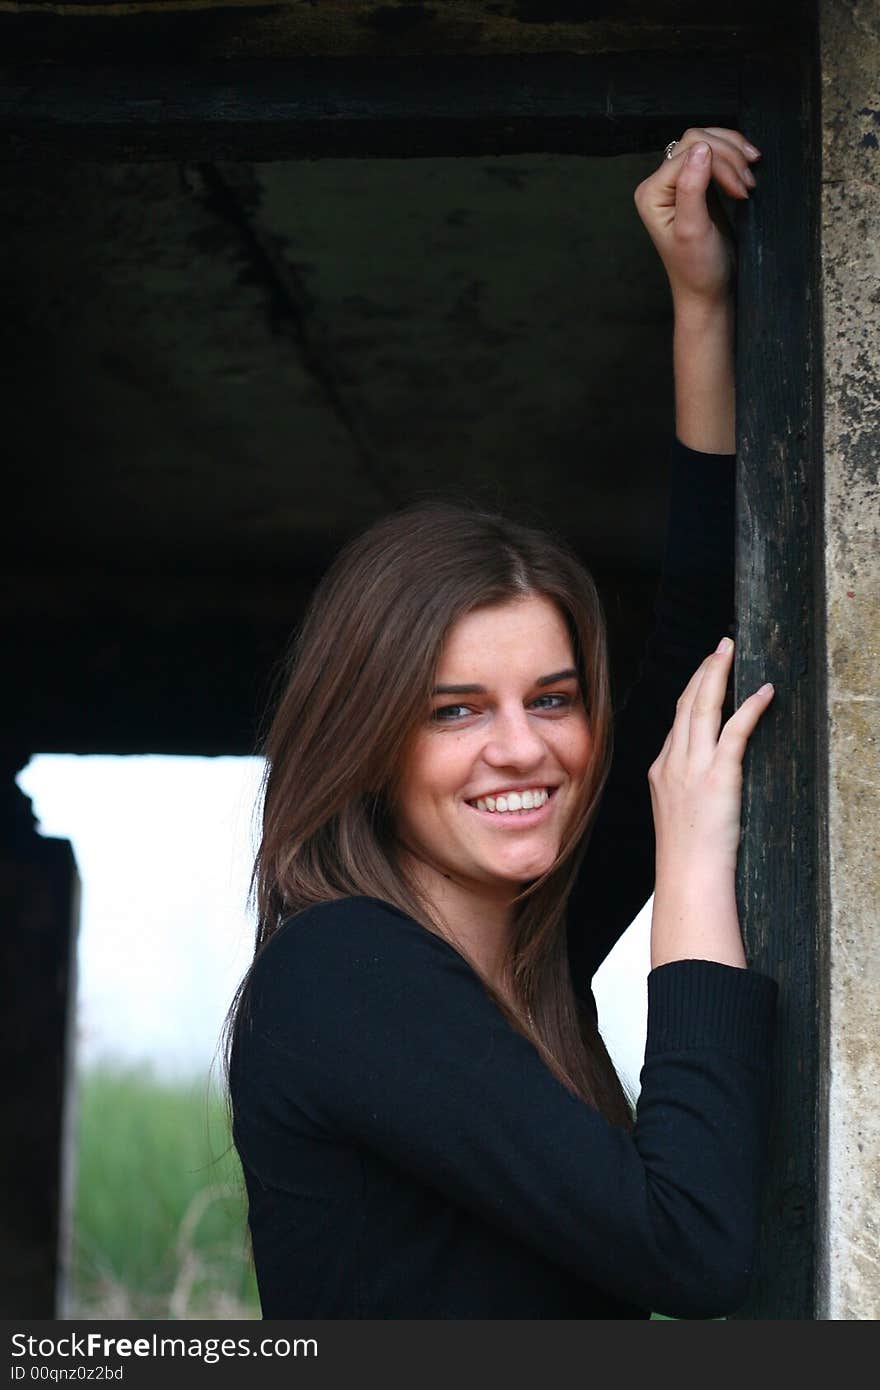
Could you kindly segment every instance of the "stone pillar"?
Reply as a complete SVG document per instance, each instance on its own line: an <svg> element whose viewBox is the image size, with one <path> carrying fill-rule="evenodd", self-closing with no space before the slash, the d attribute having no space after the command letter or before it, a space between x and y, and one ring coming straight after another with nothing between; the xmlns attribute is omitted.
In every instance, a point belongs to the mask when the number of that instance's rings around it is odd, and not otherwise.
<svg viewBox="0 0 880 1390"><path fill-rule="evenodd" d="M7 763L8 780L0 790L0 1014L2 1020L4 1068L0 1112L0 1318L52 1318L64 1315L69 1252L73 1166L71 1138L76 931L78 923L79 881L69 842L39 837L34 828L29 803L15 785Z"/></svg>
<svg viewBox="0 0 880 1390"><path fill-rule="evenodd" d="M880 647L880 495L877 464L880 459L880 0L820 0L822 135L821 254L824 331L825 605L828 717L817 737L826 742L827 816L820 1009L823 1043L819 1168L820 1241L817 1316L823 1319L880 1319L880 979L880 801L878 679Z"/></svg>

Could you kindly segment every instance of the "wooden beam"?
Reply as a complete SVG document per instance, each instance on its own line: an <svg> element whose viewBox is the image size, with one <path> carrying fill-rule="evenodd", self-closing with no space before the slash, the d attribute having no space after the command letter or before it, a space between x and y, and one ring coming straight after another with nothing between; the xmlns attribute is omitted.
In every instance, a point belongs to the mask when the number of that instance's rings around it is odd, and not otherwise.
<svg viewBox="0 0 880 1390"><path fill-rule="evenodd" d="M106 62L161 63L171 55L189 63L350 55L364 59L393 55L582 53L594 54L645 49L699 52L709 47L727 55L749 45L756 49L788 40L803 11L803 0L667 0L453 0L318 0L125 0L0 0L0 49L6 61Z"/></svg>
<svg viewBox="0 0 880 1390"><path fill-rule="evenodd" d="M661 148L690 124L732 123L739 102L735 66L728 58L643 54L584 56L560 54L523 57L326 59L133 69L33 67L0 69L0 159L179 160L474 155L538 152L608 154Z"/></svg>
<svg viewBox="0 0 880 1390"><path fill-rule="evenodd" d="M775 1095L760 1257L750 1299L740 1318L814 1319L816 1266L816 1152L819 1045L817 1006L820 834L817 741L821 736L821 635L816 628L817 592L821 581L820 312L817 217L819 144L815 125L817 105L810 60L796 56L757 57L745 62L741 127L763 152L758 188L742 218L739 262L737 576L738 638L735 683L736 705L769 678L776 687L775 699L750 742L746 760L738 889L749 962L780 982L780 1026L773 1077Z"/></svg>

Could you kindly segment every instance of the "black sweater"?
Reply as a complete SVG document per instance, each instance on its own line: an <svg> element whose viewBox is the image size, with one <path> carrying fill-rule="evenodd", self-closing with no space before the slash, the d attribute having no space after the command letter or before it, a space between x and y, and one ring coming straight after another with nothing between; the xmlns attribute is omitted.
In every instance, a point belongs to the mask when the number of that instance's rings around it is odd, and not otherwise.
<svg viewBox="0 0 880 1390"><path fill-rule="evenodd" d="M287 922L266 945L253 969L230 1069L235 1143L243 1164L262 1312L266 1318L638 1318L652 1310L680 1317L711 1317L732 1311L745 1297L753 1249L767 1116L767 1070L777 986L763 975L706 961L675 961L652 971L648 980L648 1034L635 1129L626 1134L570 1094L543 1065L530 1042L510 1027L458 951L387 903L361 897L314 906ZM676 697L728 626L732 607L733 458L695 453L673 442L671 500L663 575L641 673L618 717L612 775L569 909L570 958L575 989L589 1001L592 973L653 890L653 823L646 774L672 723Z"/></svg>

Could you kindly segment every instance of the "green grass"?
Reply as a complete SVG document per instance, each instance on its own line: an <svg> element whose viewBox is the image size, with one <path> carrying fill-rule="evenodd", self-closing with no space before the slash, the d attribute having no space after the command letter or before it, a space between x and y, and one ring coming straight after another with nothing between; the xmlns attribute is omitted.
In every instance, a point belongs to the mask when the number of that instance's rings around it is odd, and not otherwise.
<svg viewBox="0 0 880 1390"><path fill-rule="evenodd" d="M189 1084L161 1081L146 1068L121 1070L105 1066L79 1076L75 1128L76 1155L71 1307L72 1316L135 1318L251 1318L260 1314L247 1237L245 1197L240 1167L230 1143L223 1101L204 1077Z"/></svg>

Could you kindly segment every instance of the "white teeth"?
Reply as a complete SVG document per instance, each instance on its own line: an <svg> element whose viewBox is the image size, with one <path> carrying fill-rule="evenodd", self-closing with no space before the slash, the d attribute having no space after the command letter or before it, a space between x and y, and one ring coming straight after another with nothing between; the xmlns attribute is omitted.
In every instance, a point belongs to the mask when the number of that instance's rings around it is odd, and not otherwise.
<svg viewBox="0 0 880 1390"><path fill-rule="evenodd" d="M545 788L527 789L522 792L511 792L496 797L490 796L483 798L478 798L475 803L478 810L499 813L514 813L524 810L537 809L544 805L549 798L549 791Z"/></svg>

